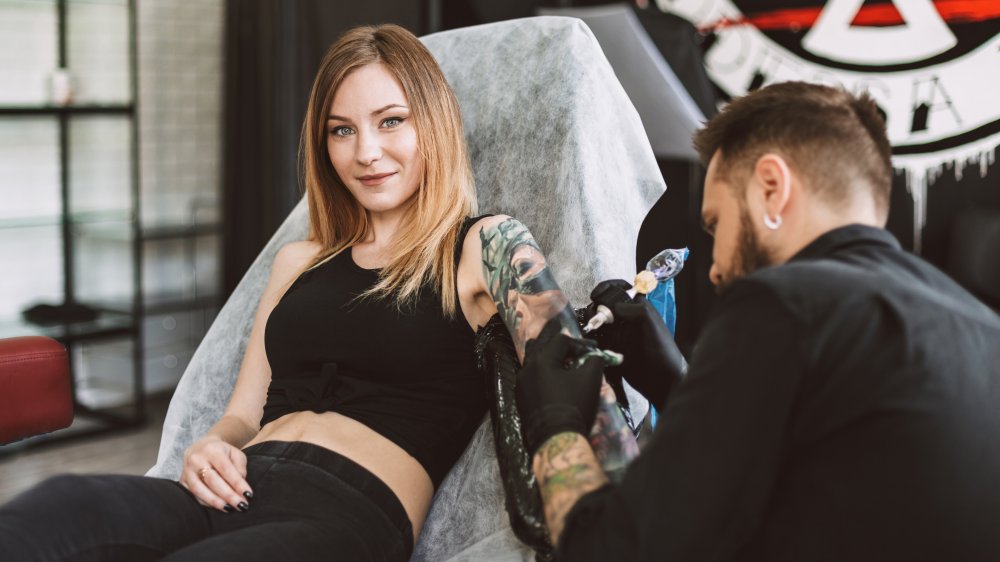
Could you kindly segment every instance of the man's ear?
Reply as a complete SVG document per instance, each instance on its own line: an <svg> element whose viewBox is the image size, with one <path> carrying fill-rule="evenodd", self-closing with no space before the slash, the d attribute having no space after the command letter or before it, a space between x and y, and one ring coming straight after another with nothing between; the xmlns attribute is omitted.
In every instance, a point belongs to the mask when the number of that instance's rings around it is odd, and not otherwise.
<svg viewBox="0 0 1000 562"><path fill-rule="evenodd" d="M754 182L758 187L765 211L769 217L776 218L781 216L792 195L792 173L785 159L780 155L773 153L766 153L757 160L754 169Z"/></svg>

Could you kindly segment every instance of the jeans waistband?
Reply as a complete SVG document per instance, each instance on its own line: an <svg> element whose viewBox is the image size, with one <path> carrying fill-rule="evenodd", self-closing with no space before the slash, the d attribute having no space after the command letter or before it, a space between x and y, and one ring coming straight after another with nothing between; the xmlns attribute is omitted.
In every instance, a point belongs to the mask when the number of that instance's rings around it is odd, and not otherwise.
<svg viewBox="0 0 1000 562"><path fill-rule="evenodd" d="M379 508L400 531L409 555L413 549L413 534L411 522L404 508L395 494L382 480L365 468L343 455L315 444L302 442L266 441L248 447L243 451L247 455L280 458L304 462L324 471L346 483L366 497Z"/></svg>

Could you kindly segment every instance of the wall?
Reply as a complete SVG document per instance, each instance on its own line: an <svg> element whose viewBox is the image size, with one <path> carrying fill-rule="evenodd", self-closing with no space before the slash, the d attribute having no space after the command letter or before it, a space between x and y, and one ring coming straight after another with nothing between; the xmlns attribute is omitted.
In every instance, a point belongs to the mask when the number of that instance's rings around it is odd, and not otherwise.
<svg viewBox="0 0 1000 562"><path fill-rule="evenodd" d="M222 108L224 69L224 0L139 0L137 4L138 50L140 205L141 221L145 228L198 224L217 225L218 234L145 243L143 285L148 301L202 297L220 293L221 233ZM211 308L150 315L144 323L146 385L149 391L170 389L176 384L197 344L216 312Z"/></svg>
<svg viewBox="0 0 1000 562"><path fill-rule="evenodd" d="M138 98L140 220L144 228L218 221L220 202L223 0L143 0L137 2ZM63 281L60 231L58 129L52 117L0 117L0 265L0 327L12 324L26 307L37 302L60 302ZM77 103L127 103L132 78L128 64L127 13L125 0L70 0L68 7L68 55ZM131 203L130 129L127 117L75 117L71 132L72 212L108 215L118 222L126 222ZM38 106L50 100L50 74L57 65L56 1L3 0L0 9L0 106ZM187 242L168 241L145 244L144 292L147 296L218 292L219 236ZM189 313L157 316L147 320L147 384L154 390L170 388L179 375L206 319ZM132 267L121 250L129 238L122 236L87 237L79 246L77 284L84 297L122 298L131 292ZM82 347L79 376L130 369L127 340Z"/></svg>

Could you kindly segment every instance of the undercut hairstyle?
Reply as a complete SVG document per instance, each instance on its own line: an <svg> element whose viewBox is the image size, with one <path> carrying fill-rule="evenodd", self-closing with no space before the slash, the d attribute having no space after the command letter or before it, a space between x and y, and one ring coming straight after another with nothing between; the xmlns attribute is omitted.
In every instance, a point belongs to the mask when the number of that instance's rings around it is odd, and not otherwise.
<svg viewBox="0 0 1000 562"><path fill-rule="evenodd" d="M693 143L705 167L717 152L721 155L716 164L717 177L726 181L741 194L758 159L769 151L781 155L802 180L805 187L834 207L868 191L874 199L879 216L884 223L888 215L892 173L891 148L886 135L884 118L868 93L854 95L841 88L801 82L786 82L772 85L734 100L694 135Z"/></svg>
<svg viewBox="0 0 1000 562"><path fill-rule="evenodd" d="M456 255L462 249L458 238L463 221L476 212L477 203L474 179L465 141L464 128L458 101L433 56L418 38L400 26L388 24L353 28L342 35L325 54L312 87L300 142L300 173L305 185L310 221L309 239L319 243L323 248L309 267L313 267L365 240L371 229L368 213L344 185L330 162L327 149L328 133L327 120L336 90L350 73L366 65L378 63L384 65L400 84L408 102L423 166L423 174L414 201L403 220L390 247L388 264L381 269L378 283L360 296L391 297L400 309L415 301L422 287L430 287L440 295L444 314L454 318L458 301L455 283Z"/></svg>

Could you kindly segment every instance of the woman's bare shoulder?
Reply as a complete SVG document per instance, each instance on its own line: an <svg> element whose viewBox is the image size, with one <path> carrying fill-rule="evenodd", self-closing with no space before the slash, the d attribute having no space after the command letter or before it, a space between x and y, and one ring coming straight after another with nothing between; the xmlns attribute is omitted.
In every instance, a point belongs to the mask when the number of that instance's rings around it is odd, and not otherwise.
<svg viewBox="0 0 1000 562"><path fill-rule="evenodd" d="M272 277L285 277L294 275L300 272L318 255L322 247L318 242L306 240L289 243L281 247L276 254L272 266Z"/></svg>
<svg viewBox="0 0 1000 562"><path fill-rule="evenodd" d="M504 214L497 214L484 217L475 222L470 230L476 230L479 228L487 228L513 218Z"/></svg>
<svg viewBox="0 0 1000 562"><path fill-rule="evenodd" d="M507 220L513 218L509 216L500 214L484 217L472 224L467 231L463 244L463 254L471 249L478 249L481 245L479 237L479 232L484 229L490 228Z"/></svg>

